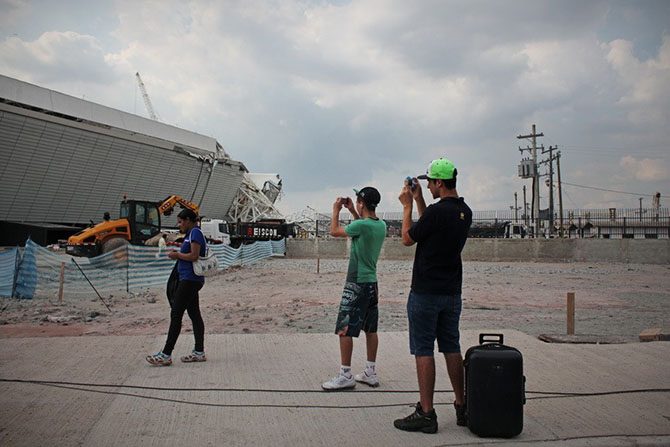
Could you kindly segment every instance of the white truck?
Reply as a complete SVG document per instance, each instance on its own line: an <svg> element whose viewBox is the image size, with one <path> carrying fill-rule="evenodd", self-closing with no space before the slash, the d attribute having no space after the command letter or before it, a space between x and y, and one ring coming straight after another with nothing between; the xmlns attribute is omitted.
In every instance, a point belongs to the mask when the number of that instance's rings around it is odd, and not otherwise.
<svg viewBox="0 0 670 447"><path fill-rule="evenodd" d="M217 219L203 218L200 223L200 227L206 239L212 243L230 245L231 239L228 233L228 226L225 220Z"/></svg>
<svg viewBox="0 0 670 447"><path fill-rule="evenodd" d="M504 238L518 239L525 238L529 237L528 232L526 225L517 223L506 222L504 228Z"/></svg>

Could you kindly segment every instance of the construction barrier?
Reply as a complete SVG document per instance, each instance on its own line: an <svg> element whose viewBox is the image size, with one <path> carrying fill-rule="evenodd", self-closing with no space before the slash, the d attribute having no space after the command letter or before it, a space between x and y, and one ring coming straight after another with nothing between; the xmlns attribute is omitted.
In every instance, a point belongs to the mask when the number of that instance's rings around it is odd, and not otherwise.
<svg viewBox="0 0 670 447"><path fill-rule="evenodd" d="M2 252L0 252L0 297L7 297L11 296L15 286L15 279L19 253L17 248L12 248Z"/></svg>
<svg viewBox="0 0 670 447"><path fill-rule="evenodd" d="M130 245L93 258L82 258L53 252L40 246L29 239L21 253L15 248L0 253L0 296L23 298L43 297L51 299L58 298L64 294L69 298L89 298L97 292L102 295L138 293L150 288L164 286L175 263L166 256L169 249ZM248 265L271 256L285 254L285 240L279 241L261 241L235 248L225 245L209 245L210 249L216 254L220 271L234 265Z"/></svg>

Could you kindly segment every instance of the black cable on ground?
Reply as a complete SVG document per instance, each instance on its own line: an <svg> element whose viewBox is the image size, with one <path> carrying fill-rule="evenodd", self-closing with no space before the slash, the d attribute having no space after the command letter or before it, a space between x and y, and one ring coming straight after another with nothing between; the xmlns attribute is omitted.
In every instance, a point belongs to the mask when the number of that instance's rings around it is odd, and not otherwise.
<svg viewBox="0 0 670 447"><path fill-rule="evenodd" d="M368 389L343 392L327 392L317 389L272 389L238 388L193 388L163 387L117 384L98 384L94 383L0 378L0 382L7 383L17 383L32 384L114 395L120 395L187 404L222 407L246 407L293 408L321 408L338 409L361 408L376 408L402 406L408 406L412 403L403 403L347 406L327 405L307 405L257 404L253 405L245 404L219 404L164 398L133 393L115 391L91 389L92 388L121 388L154 391L222 392L267 393L275 394L288 393L316 393L323 394L352 395L364 393L389 394L404 394L409 393L418 394L418 390L386 390ZM540 394L541 396L527 398L531 400L576 397L590 397L612 395L648 393L663 393L670 392L670 388L648 388L646 389L620 390L601 392L578 393L570 392L526 391L526 394ZM435 390L436 393L452 392L452 390ZM447 405L453 402L437 403L434 405Z"/></svg>
<svg viewBox="0 0 670 447"><path fill-rule="evenodd" d="M81 391L110 395L115 395L167 402L209 407L240 408L278 408L331 409L352 409L409 406L412 404L406 403L381 404L371 405L350 405L346 406L338 405L314 405L292 404L257 404L247 403L243 404L221 403L214 403L166 398L133 393L92 389L76 386L49 384L44 383L39 385L51 387ZM445 404L434 404L437 405L447 405Z"/></svg>
<svg viewBox="0 0 670 447"><path fill-rule="evenodd" d="M55 381L32 379L14 379L0 378L0 382L13 383L27 383L49 385L58 385L136 389L160 391L219 392L246 392L269 393L324 393L323 389L279 389L257 388L226 388L216 387L212 388L176 387L162 387L138 385L93 383L87 382ZM652 392L670 392L670 388L645 388L639 389L598 392L570 392L548 391L538 391L526 390L525 394L532 394L547 395L547 398L558 396L573 397L582 397L621 394L628 394ZM357 393L399 394L408 393L418 393L418 390L384 390L369 388L371 389L356 390ZM436 389L434 393L444 393L453 392L453 390L448 389Z"/></svg>
<svg viewBox="0 0 670 447"><path fill-rule="evenodd" d="M492 438L488 440L483 440L475 442L447 444L438 444L437 447L454 447L467 446L499 444L506 444L511 443L515 445L531 443L564 442L573 440L588 439L626 438L638 438L661 437L670 436L670 433L651 434L645 433L643 434L616 434L594 435L588 435L568 437L545 438L537 439L517 439L519 438L506 439Z"/></svg>
<svg viewBox="0 0 670 447"><path fill-rule="evenodd" d="M131 385L79 383L75 382L11 379L0 378L0 382L7 383L15 383L32 384L64 389L110 395L133 397L171 403L185 404L208 407L241 408L284 408L307 409L359 409L382 408L412 406L412 403L400 403L365 405L309 405L295 404L291 405L283 404L249 404L213 403L166 398L126 392L92 389L101 387L114 388L127 388L160 391L197 391L287 393L325 393L320 390L294 390L235 388L183 388L155 387ZM670 433L642 434L627 434L584 435L580 436L533 439L491 439L465 443L438 444L445 447L466 446L472 446L496 443L497 444L520 444L550 442L562 442L583 439L592 439L657 437L670 436ZM537 394L544 395L529 399L539 399L598 396L620 394L670 392L670 388L649 388L651 389L621 390L605 392L583 393L532 391L527 391L526 394ZM383 393L419 393L415 390L353 390L346 393L333 393L339 395L356 395L362 392ZM435 406L450 405L454 402L434 403ZM451 390L438 390L435 392L451 392Z"/></svg>
<svg viewBox="0 0 670 447"><path fill-rule="evenodd" d="M324 409L356 409L383 408L405 406L413 406L408 404L351 405L347 406L323 405L293 405L271 404L221 404L181 400L141 395L132 393L116 392L94 390L71 386L48 384L43 385L58 388L92 392L96 393L117 395L131 397L135 397L173 403L182 403L201 406L212 407L241 408L269 408ZM447 447L480 445L493 443L500 444L514 443L515 445L525 443L552 442L563 442L572 440L585 439L628 438L670 436L670 433L654 434L621 434L589 435L569 437L564 437L533 439L492 439L466 443L450 444L440 444L439 446ZM451 405L451 402L447 403L435 403L434 406Z"/></svg>

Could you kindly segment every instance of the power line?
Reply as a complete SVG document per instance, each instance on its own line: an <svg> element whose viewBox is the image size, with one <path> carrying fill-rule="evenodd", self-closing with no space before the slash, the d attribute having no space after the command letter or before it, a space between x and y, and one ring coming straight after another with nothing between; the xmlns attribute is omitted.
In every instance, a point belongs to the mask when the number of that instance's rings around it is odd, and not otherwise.
<svg viewBox="0 0 670 447"><path fill-rule="evenodd" d="M562 149L571 152L589 152L605 154L609 154L613 156L618 156L622 154L621 150L613 149L614 150L592 148L594 149L586 148L582 148L568 147ZM627 155L636 156L648 154L660 155L664 155L668 153L668 150L657 149L659 150L642 148L638 149L636 148L633 153L628 152Z"/></svg>
<svg viewBox="0 0 670 447"><path fill-rule="evenodd" d="M633 192L629 192L609 189L591 186L575 184L570 183L566 182L562 182L563 185L567 185L577 187L596 190L608 192L612 192L617 193L632 195L636 196L653 197L656 195L654 194L649 194ZM662 196L667 196L667 194L662 194Z"/></svg>
<svg viewBox="0 0 670 447"><path fill-rule="evenodd" d="M577 156L580 158L597 158L606 159L614 161L620 161L623 157L619 155L594 151L589 152L584 150L566 150L565 152L569 153L572 157ZM637 153L640 157L636 158L636 160L642 159L655 160L664 160L670 158L670 154L653 154Z"/></svg>
<svg viewBox="0 0 670 447"><path fill-rule="evenodd" d="M568 193L567 190L562 191L564 192L566 196L572 204L574 208L579 208L579 207L571 197ZM563 184L565 184L564 182Z"/></svg>
<svg viewBox="0 0 670 447"><path fill-rule="evenodd" d="M621 156L621 154L612 153L618 151L634 151L634 154L629 154L632 155L645 157L666 158L669 156L667 147L656 145L645 146L623 147L604 146L584 145L576 145L561 145L561 150L566 151L571 153L578 152L582 155L617 158ZM550 143L550 144L557 145L550 137L545 136Z"/></svg>
<svg viewBox="0 0 670 447"><path fill-rule="evenodd" d="M601 160L617 162L619 158L611 154L604 154L596 152L566 152L569 156L570 154L570 159L573 160L577 159L584 160L597 160L598 163L601 163ZM662 155L655 157L644 157L643 159L656 161L661 160L665 160L670 159L670 154L666 155ZM563 152L563 149L560 150Z"/></svg>
<svg viewBox="0 0 670 447"><path fill-rule="evenodd" d="M637 151L643 149L647 149L663 151L667 150L667 147L659 146L646 146L624 147L602 146L575 145L562 145L562 147L567 148L594 149L592 150L633 150Z"/></svg>
<svg viewBox="0 0 670 447"><path fill-rule="evenodd" d="M573 157L577 156L579 158L594 158L610 160L614 162L622 162L620 161L629 155L610 153L599 151L577 150L571 150L569 149L564 151ZM670 153L657 153L652 154L652 153L637 152L632 158L636 160L650 160L654 161L661 160L666 160L670 158Z"/></svg>

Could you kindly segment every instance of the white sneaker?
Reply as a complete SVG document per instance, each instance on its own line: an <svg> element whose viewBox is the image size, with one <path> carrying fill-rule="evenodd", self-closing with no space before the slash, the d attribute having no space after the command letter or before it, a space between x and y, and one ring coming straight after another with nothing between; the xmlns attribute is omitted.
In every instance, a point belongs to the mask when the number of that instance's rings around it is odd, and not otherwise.
<svg viewBox="0 0 670 447"><path fill-rule="evenodd" d="M355 387L356 383L353 376L347 377L343 374L339 374L328 381L322 384L322 388L327 391L332 391L339 390L350 389Z"/></svg>
<svg viewBox="0 0 670 447"><path fill-rule="evenodd" d="M355 381L358 382L364 383L372 387L378 387L380 384L376 371L371 373L373 374L369 374L367 369L362 372L354 376Z"/></svg>

